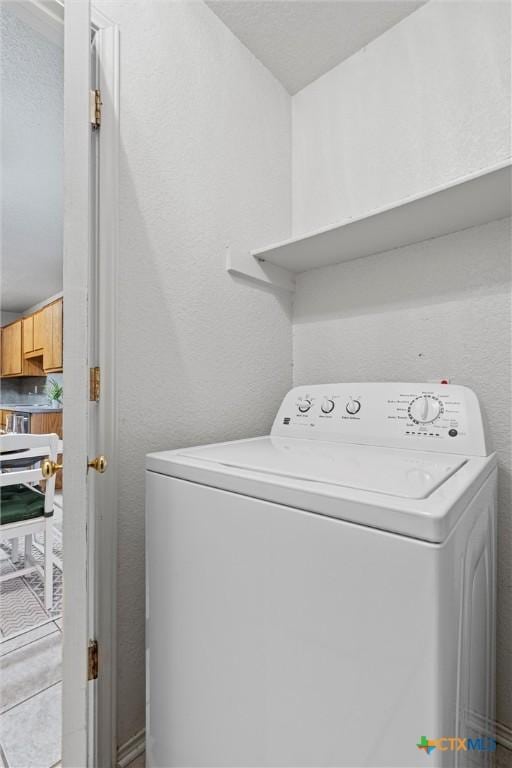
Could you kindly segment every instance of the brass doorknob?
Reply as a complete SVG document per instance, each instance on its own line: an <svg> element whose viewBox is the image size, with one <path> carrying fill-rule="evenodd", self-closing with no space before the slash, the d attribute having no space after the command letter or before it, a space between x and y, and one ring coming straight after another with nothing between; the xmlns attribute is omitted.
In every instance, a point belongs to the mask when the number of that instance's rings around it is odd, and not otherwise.
<svg viewBox="0 0 512 768"><path fill-rule="evenodd" d="M108 464L106 457L102 455L100 455L88 462L88 467L93 469L102 475L106 471Z"/></svg>
<svg viewBox="0 0 512 768"><path fill-rule="evenodd" d="M41 463L41 469L42 475L45 480L51 479L56 473L60 469L62 469L63 465L53 461L49 459L44 459Z"/></svg>

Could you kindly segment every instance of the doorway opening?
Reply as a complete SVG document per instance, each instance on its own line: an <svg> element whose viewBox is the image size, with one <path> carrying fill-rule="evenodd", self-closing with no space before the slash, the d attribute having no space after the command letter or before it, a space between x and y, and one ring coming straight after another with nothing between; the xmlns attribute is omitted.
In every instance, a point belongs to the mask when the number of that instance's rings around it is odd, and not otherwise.
<svg viewBox="0 0 512 768"><path fill-rule="evenodd" d="M0 4L0 72L2 101L1 150L2 198L1 207L1 312L0 422L3 435L24 435L36 445L38 436L52 434L58 436L58 464L63 462L63 402L65 390L65 373L63 365L63 164L64 58L62 25L20 3ZM0 757L5 767L34 765L49 768L61 760L61 729L64 559L63 522L63 472L59 469L54 482L38 480L23 484L24 470L41 466L41 456L10 462L2 453L0 573ZM52 516L34 516L45 498Z"/></svg>
<svg viewBox="0 0 512 768"><path fill-rule="evenodd" d="M1 2L0 6L1 168L2 174L0 292L1 325L0 384L0 536L0 766L36 766L112 764L115 753L115 639L116 500L115 313L118 120L118 30L96 11L92 24L88 0L63 6L62 0ZM99 138L100 115L91 115L91 97L105 122Z"/></svg>

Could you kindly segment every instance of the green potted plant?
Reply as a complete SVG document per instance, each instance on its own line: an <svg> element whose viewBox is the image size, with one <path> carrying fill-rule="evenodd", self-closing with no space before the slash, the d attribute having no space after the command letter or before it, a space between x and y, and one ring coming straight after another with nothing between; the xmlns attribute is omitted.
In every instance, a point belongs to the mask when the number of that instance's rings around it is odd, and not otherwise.
<svg viewBox="0 0 512 768"><path fill-rule="evenodd" d="M49 378L46 387L46 393L53 407L62 407L63 392L63 388L61 384L53 378Z"/></svg>

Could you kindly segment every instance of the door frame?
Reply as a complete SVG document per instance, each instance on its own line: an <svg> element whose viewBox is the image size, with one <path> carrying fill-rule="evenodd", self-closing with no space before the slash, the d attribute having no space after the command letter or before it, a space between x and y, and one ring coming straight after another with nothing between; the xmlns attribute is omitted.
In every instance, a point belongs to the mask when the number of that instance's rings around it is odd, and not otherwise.
<svg viewBox="0 0 512 768"><path fill-rule="evenodd" d="M64 405L65 453L65 475L64 497L78 499L79 504L66 504L68 512L63 521L65 544L64 562L66 586L64 594L62 762L64 766L117 765L116 716L116 582L117 560L117 487L118 483L116 369L118 238L119 115L119 27L90 5L89 0L70 0L64 13L64 0L19 0L12 4L20 18L57 45L64 47L66 116L64 130L65 176L63 281L65 306L64 361L66 396ZM91 173L89 106L91 31L100 33L98 72L102 99L102 122L97 138L99 172L97 185L96 231L90 229L93 196L89 184ZM83 321L87 314L88 297L93 299L101 335L95 359L87 361L88 330ZM106 455L110 464L105 476L87 478L85 468L90 448ZM87 682L87 645L92 637L99 642L99 674L96 682ZM98 403L89 402L89 369L94 364L101 369L101 395ZM87 296L92 250L96 257L98 291L94 297ZM95 409L95 445L88 444L88 409ZM91 517L86 501L88 485L97 513Z"/></svg>
<svg viewBox="0 0 512 768"><path fill-rule="evenodd" d="M119 240L118 214L119 208L119 115L120 85L119 28L97 10L92 9L91 18L92 27L99 33L97 48L97 85L101 90L102 110L101 126L98 132L98 162L100 170L97 189L98 197L97 213L98 289L96 298L100 333L97 362L100 369L100 399L92 407L98 409L97 428L98 449L108 457L109 465L107 472L95 484L96 523L95 528L95 576L94 615L95 635L99 648L99 674L96 682L95 745L90 765L115 766L117 759L117 652L116 620L117 606L117 522L118 474L118 423L116 361L117 349L117 295Z"/></svg>
<svg viewBox="0 0 512 768"><path fill-rule="evenodd" d="M118 231L119 84L119 29L104 16L90 10L89 0L75 0L67 4L64 22L65 88L64 152L65 156L64 249L64 370L67 395L64 406L65 459L64 507L71 511L64 515L64 563L66 586L64 594L62 765L67 766L115 765L116 743L116 649L117 475L116 330ZM100 172L92 189L92 147L89 102L91 83L91 29L102 32L99 69L102 94L102 123L96 139ZM97 681L88 681L88 642L97 639L99 648L99 670ZM89 368L100 365L102 383L99 403L89 401ZM109 458L109 469L102 477L86 471L90 454L103 453ZM90 345L90 327L97 321L99 329L97 349ZM92 276L96 285L94 296L87 292ZM94 308L96 317L91 324L90 307ZM74 500L66 505L66 496Z"/></svg>
<svg viewBox="0 0 512 768"><path fill-rule="evenodd" d="M87 383L88 361L88 298L90 247L90 136L88 93L84 93L90 78L90 43L82 28L90 29L89 0L68 4L64 22L64 217L63 236L64 349L63 354L64 382L66 393L63 410L64 468L63 503L66 513L63 517L63 561L66 586L63 596L64 625L62 671L62 762L64 766L86 766L88 755L88 671L87 667L88 627L87 584L89 507L86 467L88 459L88 390Z"/></svg>

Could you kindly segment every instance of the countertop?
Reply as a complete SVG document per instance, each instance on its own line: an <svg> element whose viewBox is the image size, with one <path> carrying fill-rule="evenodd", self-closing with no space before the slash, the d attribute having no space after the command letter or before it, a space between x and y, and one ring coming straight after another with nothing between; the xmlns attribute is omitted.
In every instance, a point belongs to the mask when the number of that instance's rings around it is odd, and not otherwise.
<svg viewBox="0 0 512 768"><path fill-rule="evenodd" d="M54 407L45 405L15 404L0 404L0 410L27 413L58 413L62 412L62 407Z"/></svg>

